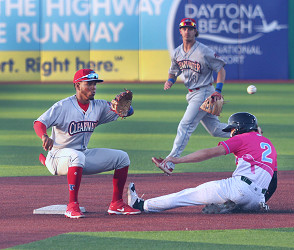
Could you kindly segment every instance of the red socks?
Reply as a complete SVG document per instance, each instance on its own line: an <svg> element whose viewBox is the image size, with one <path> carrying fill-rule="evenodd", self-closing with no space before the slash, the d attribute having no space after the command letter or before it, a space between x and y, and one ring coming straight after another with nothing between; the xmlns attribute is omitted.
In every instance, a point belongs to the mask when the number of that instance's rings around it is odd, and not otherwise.
<svg viewBox="0 0 294 250"><path fill-rule="evenodd" d="M67 176L69 192L69 203L74 202L78 202L78 193L81 181L83 168L81 167L69 167Z"/></svg>
<svg viewBox="0 0 294 250"><path fill-rule="evenodd" d="M119 169L117 169L114 171L113 180L113 193L112 202L118 201L118 200L122 199L123 192L124 188L127 178L128 174L128 170L129 166Z"/></svg>
<svg viewBox="0 0 294 250"><path fill-rule="evenodd" d="M68 181L69 195L69 203L74 202L78 202L78 193L81 181L83 168L81 167L69 167L67 177ZM118 200L122 199L123 192L125 184L127 179L129 166L120 169L116 169L113 176L113 193L112 202L118 201Z"/></svg>

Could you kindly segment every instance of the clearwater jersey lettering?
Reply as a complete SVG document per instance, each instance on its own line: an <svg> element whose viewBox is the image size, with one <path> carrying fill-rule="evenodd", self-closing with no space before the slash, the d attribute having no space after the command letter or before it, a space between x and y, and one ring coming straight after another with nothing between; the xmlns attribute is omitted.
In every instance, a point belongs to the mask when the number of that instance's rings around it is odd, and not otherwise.
<svg viewBox="0 0 294 250"><path fill-rule="evenodd" d="M69 125L68 131L69 135L72 135L84 132L93 132L98 123L99 122L89 121L82 121L78 122L72 121Z"/></svg>

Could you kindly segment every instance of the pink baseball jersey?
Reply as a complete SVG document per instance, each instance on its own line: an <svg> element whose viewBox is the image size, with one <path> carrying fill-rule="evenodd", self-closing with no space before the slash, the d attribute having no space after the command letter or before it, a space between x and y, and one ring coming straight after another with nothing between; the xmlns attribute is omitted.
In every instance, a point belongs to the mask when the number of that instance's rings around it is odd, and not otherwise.
<svg viewBox="0 0 294 250"><path fill-rule="evenodd" d="M265 138L260 134L256 132L247 133L236 135L229 139L225 141L220 142L219 145L222 145L225 149L227 154L233 153L236 158L236 169L233 173L233 176L244 176L248 178L254 182L254 183L262 188L266 188L267 189L272 178L274 171L277 171L277 154L275 148L269 139Z"/></svg>

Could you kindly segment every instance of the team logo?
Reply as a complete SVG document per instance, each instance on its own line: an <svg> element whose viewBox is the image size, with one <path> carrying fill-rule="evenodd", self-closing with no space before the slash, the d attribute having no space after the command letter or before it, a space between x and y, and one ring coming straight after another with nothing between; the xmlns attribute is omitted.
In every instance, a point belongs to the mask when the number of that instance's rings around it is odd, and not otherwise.
<svg viewBox="0 0 294 250"><path fill-rule="evenodd" d="M69 184L69 191L74 191L75 185L73 184Z"/></svg>
<svg viewBox="0 0 294 250"><path fill-rule="evenodd" d="M200 63L199 63L195 61L195 62L188 60L181 60L183 61L178 61L177 63L179 67L181 70L182 71L189 69L190 69L195 72L200 73L201 73L201 67Z"/></svg>
<svg viewBox="0 0 294 250"><path fill-rule="evenodd" d="M256 168L259 168L264 170L268 172L272 175L273 175L274 170L267 164L261 161L257 161L253 156L249 154L245 154L238 160L241 161L244 165L245 163L250 164L251 172L253 174L255 174L256 170ZM273 162L268 162L271 163Z"/></svg>
<svg viewBox="0 0 294 250"><path fill-rule="evenodd" d="M69 135L71 135L71 136L75 134L86 132L93 132L97 125L98 125L98 121L81 121L77 122L73 121L69 124L68 131Z"/></svg>

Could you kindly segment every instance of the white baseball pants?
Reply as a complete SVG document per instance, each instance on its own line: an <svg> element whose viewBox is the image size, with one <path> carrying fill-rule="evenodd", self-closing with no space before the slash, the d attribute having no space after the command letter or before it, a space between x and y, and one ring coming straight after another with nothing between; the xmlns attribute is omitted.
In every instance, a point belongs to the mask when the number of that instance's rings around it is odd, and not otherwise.
<svg viewBox="0 0 294 250"><path fill-rule="evenodd" d="M200 185L194 188L185 189L179 192L166 195L146 200L145 199L144 206L144 212L160 212L162 211L180 207L200 205L205 205L213 203L218 204L222 204L229 200L235 202L241 209L246 210L259 210L259 202L265 202L265 198L261 188L253 184L249 185L246 182L242 181L240 176L232 177L231 178L208 182Z"/></svg>
<svg viewBox="0 0 294 250"><path fill-rule="evenodd" d="M84 151L79 151L74 149L68 148L62 149L57 149L49 151L48 155L47 155L45 164L49 171L54 175L67 175L68 167L74 166L83 167L83 175L90 175L122 168L130 165L130 161L129 157L127 153L121 150L110 149L104 148L100 148L88 149Z"/></svg>

